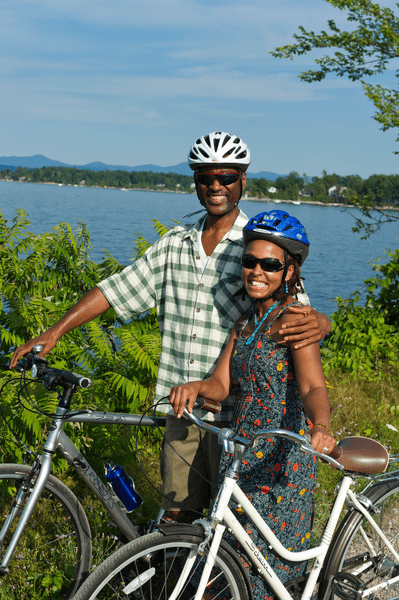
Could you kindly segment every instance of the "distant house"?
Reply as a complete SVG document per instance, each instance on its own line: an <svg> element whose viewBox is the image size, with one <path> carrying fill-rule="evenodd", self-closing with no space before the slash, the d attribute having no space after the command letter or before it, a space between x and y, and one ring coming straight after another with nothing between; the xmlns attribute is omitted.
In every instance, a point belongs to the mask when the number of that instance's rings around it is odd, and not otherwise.
<svg viewBox="0 0 399 600"><path fill-rule="evenodd" d="M336 198L341 198L344 196L343 192L348 189L346 187L334 186L332 186L332 187L328 189L328 196Z"/></svg>
<svg viewBox="0 0 399 600"><path fill-rule="evenodd" d="M272 187L268 188L268 192L271 193L277 193L277 189L275 187L271 186Z"/></svg>
<svg viewBox="0 0 399 600"><path fill-rule="evenodd" d="M309 189L302 189L301 191L300 189L299 195L302 197L312 197L313 195L313 190Z"/></svg>

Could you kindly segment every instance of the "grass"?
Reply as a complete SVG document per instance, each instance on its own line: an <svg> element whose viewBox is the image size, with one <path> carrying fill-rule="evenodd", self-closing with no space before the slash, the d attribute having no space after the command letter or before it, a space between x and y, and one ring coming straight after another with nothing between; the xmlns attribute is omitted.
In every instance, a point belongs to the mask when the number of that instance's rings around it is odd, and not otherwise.
<svg viewBox="0 0 399 600"><path fill-rule="evenodd" d="M135 455L131 456L130 460L124 460L123 465L127 474L132 477L135 484L135 488L144 499L143 505L129 515L130 520L140 529L140 525L156 519L161 502L161 495L153 488L162 489L162 484L159 467L160 449L156 447L151 447L149 439L146 444L141 448L140 459L144 471L142 471ZM92 571L97 566L122 543L126 541L117 527L111 520L109 515L100 502L79 478L69 476L68 481L63 480L73 491L79 499L86 513L91 527L93 548ZM102 465L98 466L90 459L93 467L104 482L106 481L103 475L104 471Z"/></svg>
<svg viewBox="0 0 399 600"><path fill-rule="evenodd" d="M330 423L330 428L337 441L347 436L362 436L375 439L385 446L391 454L399 453L399 368L383 371L382 369L375 373L375 378L371 380L356 379L353 375L339 373L328 377L328 388L332 412ZM319 472L315 498L316 506L313 535L313 539L317 540L329 515L334 498L334 488L342 476L327 464L319 463ZM361 489L367 481L363 478L359 478L357 487Z"/></svg>
<svg viewBox="0 0 399 600"><path fill-rule="evenodd" d="M359 435L376 439L388 448L391 453L399 452L399 392L399 369L384 372L380 370L372 381L365 381L346 374L336 374L328 378L329 395L332 408L331 431L337 440L347 436ZM93 567L100 563L121 544L119 529L112 522L103 507L81 480L68 470L61 478L74 492L82 503L90 522L93 539ZM130 516L134 523L139 524L155 519L162 499L143 475L132 447L131 453L125 456L122 463L126 471L135 480L136 488L145 500L144 504ZM341 476L336 470L320 462L318 482L315 495L316 507L312 540L316 542L329 515L334 497L334 488ZM145 473L152 483L160 490L162 486L159 469L160 451L160 440L147 433L140 438L140 458ZM104 456L90 456L89 460L99 475L103 474ZM109 449L113 446L116 453L114 440L122 437L111 435ZM33 600L46 596L42 594L28 596ZM7 600L11 599L13 595L8 592ZM364 486L365 480L359 482L359 486ZM0 586L0 599L4 597Z"/></svg>
<svg viewBox="0 0 399 600"><path fill-rule="evenodd" d="M63 526L66 514L54 501L47 502L43 495L26 532L26 539L21 540L11 566L10 575L0 581L0 600L38 600L44 598L58 600L62 598L63 575L67 567L73 570L75 563L75 551L74 536L68 546L68 538L60 544L56 542L59 536L70 531L68 522ZM92 568L98 565L122 543L126 542L102 505L80 478L70 469L58 476L75 494L82 504L90 523L92 535L93 551ZM121 463L135 482L136 488L145 499L144 505L130 515L130 519L137 525L156 518L160 504L160 497L143 475L133 450ZM158 490L162 487L159 469L159 444L154 436L146 433L140 439L140 458L144 471ZM16 487L8 482L0 481L0 518L3 510L8 514L9 506L16 492ZM105 484L103 463L104 459L100 456L94 457L88 459ZM121 443L121 430L116 438Z"/></svg>
<svg viewBox="0 0 399 600"><path fill-rule="evenodd" d="M375 439L388 448L390 453L399 453L399 432L391 428L399 429L399 368L385 371L380 369L373 380L356 379L353 375L339 373L328 377L328 388L332 412L330 428L337 441L347 436L363 436ZM319 473L315 497L316 507L312 540L317 540L329 515L334 498L334 489L342 475L327 464L319 463ZM145 479L135 460L132 460L130 465L123 464L136 481L136 487L145 499L145 504L134 514L138 522L145 522L150 518L155 518L160 504L160 497ZM141 449L144 469L147 475L159 490L162 485L159 470L160 449L158 443L155 447L150 437ZM105 551L101 549L102 539L106 539L106 532L100 525L97 539L97 548L92 560L98 564ZM358 488L364 487L366 480L359 477ZM90 511L99 515L103 509L99 504L98 508Z"/></svg>

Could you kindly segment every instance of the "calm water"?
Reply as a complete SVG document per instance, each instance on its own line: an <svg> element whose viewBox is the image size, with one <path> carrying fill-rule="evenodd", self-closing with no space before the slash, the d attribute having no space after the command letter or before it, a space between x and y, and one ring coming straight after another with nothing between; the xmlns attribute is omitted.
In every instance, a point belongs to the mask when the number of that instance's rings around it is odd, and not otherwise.
<svg viewBox="0 0 399 600"><path fill-rule="evenodd" d="M80 219L86 224L90 233L93 247L92 260L101 261L103 250L107 250L123 264L130 264L135 233L139 232L152 243L157 237L150 221L155 218L170 227L175 220L182 222L194 222L200 215L184 220L183 216L200 208L197 196L156 192L109 190L7 182L0 182L0 210L8 221L15 216L17 208L22 208L28 213L31 224L30 230L36 233L48 232L54 226L65 221L74 228ZM360 236L351 232L352 218L338 207L280 204L262 202L242 201L241 209L250 217L260 212L274 208L285 210L298 217L306 227L311 244L310 254L303 268L306 289L315 308L329 315L335 310L336 306L334 299L338 296L345 297L361 286L364 280L373 274L368 262L379 257L384 260L385 250L399 248L399 226L394 223L385 225L380 232L365 240L360 240Z"/></svg>

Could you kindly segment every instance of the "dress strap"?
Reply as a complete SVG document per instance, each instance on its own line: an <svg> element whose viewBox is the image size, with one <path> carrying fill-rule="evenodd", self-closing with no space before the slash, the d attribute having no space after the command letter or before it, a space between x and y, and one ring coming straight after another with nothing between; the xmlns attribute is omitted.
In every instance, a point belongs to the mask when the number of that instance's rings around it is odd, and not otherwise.
<svg viewBox="0 0 399 600"><path fill-rule="evenodd" d="M253 312L249 312L247 316L242 323L237 337L240 338L243 333L244 329L248 323L251 318L253 314Z"/></svg>
<svg viewBox="0 0 399 600"><path fill-rule="evenodd" d="M285 306L280 310L278 312L272 320L268 323L266 333L267 335L270 331L272 326L276 319L278 319L285 311L285 310L291 306L301 305L303 303L296 301L291 303L290 303Z"/></svg>

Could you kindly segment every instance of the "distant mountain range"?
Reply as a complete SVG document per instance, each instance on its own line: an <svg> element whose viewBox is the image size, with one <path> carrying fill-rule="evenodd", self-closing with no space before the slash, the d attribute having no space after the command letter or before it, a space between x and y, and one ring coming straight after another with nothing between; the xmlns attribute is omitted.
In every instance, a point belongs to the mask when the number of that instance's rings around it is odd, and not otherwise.
<svg viewBox="0 0 399 600"><path fill-rule="evenodd" d="M117 165L108 165L101 162L94 162L83 165L73 165L64 163L50 159L42 155L35 155L28 157L18 157L14 156L4 157L0 157L0 170L8 168L14 171L17 166L27 167L31 169L39 168L49 166L58 166L82 169L86 169L94 171L106 170L115 171L113 170L138 171L165 173L171 172L183 175L192 175L192 171L186 162L171 166L166 167L162 167L152 164L141 165L132 167ZM248 178L263 178L275 181L278 177L285 176L272 172L263 171L256 173L247 173Z"/></svg>

